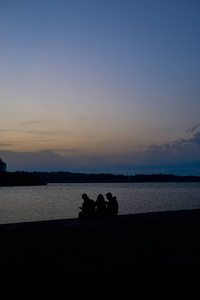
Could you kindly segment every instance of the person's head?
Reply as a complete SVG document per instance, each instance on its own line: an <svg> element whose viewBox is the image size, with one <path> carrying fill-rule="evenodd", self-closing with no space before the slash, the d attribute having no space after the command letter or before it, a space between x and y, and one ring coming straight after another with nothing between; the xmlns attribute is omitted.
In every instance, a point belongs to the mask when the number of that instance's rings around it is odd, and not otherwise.
<svg viewBox="0 0 200 300"><path fill-rule="evenodd" d="M83 193L85 194L82 194L82 198L84 201L88 199L89 198L87 194Z"/></svg>
<svg viewBox="0 0 200 300"><path fill-rule="evenodd" d="M104 198L102 194L99 194L97 198L97 201L104 201Z"/></svg>
<svg viewBox="0 0 200 300"><path fill-rule="evenodd" d="M106 196L108 200L112 199L112 194L110 192L106 194Z"/></svg>

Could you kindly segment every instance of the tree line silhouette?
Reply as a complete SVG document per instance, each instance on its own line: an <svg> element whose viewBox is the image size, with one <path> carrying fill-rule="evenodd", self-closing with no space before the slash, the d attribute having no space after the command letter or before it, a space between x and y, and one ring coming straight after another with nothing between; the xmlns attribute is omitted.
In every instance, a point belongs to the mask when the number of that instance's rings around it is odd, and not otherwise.
<svg viewBox="0 0 200 300"><path fill-rule="evenodd" d="M171 174L149 174L127 175L120 175L99 173L99 174L76 173L68 172L30 172L19 171L15 172L0 172L0 186L21 185L43 185L49 183L124 183L122 182L129 183L158 182L200 182L200 176L179 176Z"/></svg>
<svg viewBox="0 0 200 300"><path fill-rule="evenodd" d="M135 183L140 182L200 182L200 176L179 176L171 174L148 174L128 175L124 175L106 174L102 173L96 174L78 173L66 172L15 172L15 174L30 176L34 176L44 182L51 183L104 183L131 182Z"/></svg>

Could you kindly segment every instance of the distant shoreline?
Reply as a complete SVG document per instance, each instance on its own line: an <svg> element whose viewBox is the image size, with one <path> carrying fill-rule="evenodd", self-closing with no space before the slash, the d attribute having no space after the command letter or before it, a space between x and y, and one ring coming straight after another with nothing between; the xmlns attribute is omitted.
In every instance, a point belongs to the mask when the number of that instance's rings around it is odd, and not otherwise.
<svg viewBox="0 0 200 300"><path fill-rule="evenodd" d="M31 186L44 185L48 184L46 182L39 178L35 175L31 173L23 172L6 172L2 171L4 172L0 172L0 187L19 186Z"/></svg>
<svg viewBox="0 0 200 300"><path fill-rule="evenodd" d="M12 172L15 176L19 177L23 176L27 178L30 177L38 178L39 181L43 183L124 183L122 182L129 183L135 183L156 182L200 182L200 176L179 176L171 174L153 174L123 175L119 175L102 173L92 174L83 173L61 172Z"/></svg>
<svg viewBox="0 0 200 300"><path fill-rule="evenodd" d="M153 174L123 175L107 174L103 173L91 174L83 173L61 172L30 172L19 171L15 172L0 172L0 186L24 186L45 185L49 183L145 183L150 182L148 183L181 182L200 182L200 176L179 176L171 174Z"/></svg>

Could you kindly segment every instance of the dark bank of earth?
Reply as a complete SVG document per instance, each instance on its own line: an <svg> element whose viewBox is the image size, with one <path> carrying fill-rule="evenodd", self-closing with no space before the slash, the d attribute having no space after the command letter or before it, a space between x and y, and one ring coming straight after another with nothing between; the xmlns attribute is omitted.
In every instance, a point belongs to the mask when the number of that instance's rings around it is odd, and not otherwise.
<svg viewBox="0 0 200 300"><path fill-rule="evenodd" d="M0 291L7 294L36 293L43 293L47 295L64 292L66 296L71 293L75 296L87 294L87 299L95 295L104 297L109 291L113 296L134 294L147 295L176 295L197 292L199 287L200 272L200 210L165 212L130 215L121 215L114 219L83 221L76 219L0 225L0 238L1 242L0 253Z"/></svg>
<svg viewBox="0 0 200 300"><path fill-rule="evenodd" d="M106 174L102 173L98 174L74 173L70 172L30 172L19 171L15 172L0 172L0 186L15 186L38 185L45 185L48 183L133 183L156 182L200 182L200 176L178 176L171 174L155 174L147 175L149 174L128 175L124 175Z"/></svg>
<svg viewBox="0 0 200 300"><path fill-rule="evenodd" d="M171 174L150 174L126 175L106 174L102 173L92 174L83 173L61 172L32 172L26 174L31 174L36 176L45 182L52 183L116 183L120 182L121 183L126 182L130 183L153 182L200 182L200 176L178 176Z"/></svg>
<svg viewBox="0 0 200 300"><path fill-rule="evenodd" d="M200 182L200 176L178 176L171 174L150 174L126 175L106 174L102 173L92 174L83 173L61 172L29 172L19 171L17 172L0 172L0 185L3 185L2 179L6 182L5 180L6 178L15 185L23 183L31 183L31 177L33 184L35 180L35 182L40 184L49 183L124 183L122 182L129 183L158 182Z"/></svg>
<svg viewBox="0 0 200 300"><path fill-rule="evenodd" d="M26 172L0 172L0 186L29 186L42 185L46 185L46 182L38 177L34 174Z"/></svg>

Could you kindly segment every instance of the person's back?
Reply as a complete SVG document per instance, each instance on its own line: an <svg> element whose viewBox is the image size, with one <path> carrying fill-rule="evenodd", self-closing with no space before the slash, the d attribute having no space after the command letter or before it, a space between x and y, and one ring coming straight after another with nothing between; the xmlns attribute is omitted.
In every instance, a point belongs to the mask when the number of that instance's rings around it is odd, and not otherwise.
<svg viewBox="0 0 200 300"><path fill-rule="evenodd" d="M112 195L113 194L109 193L105 196L107 196L107 198L109 201L107 205L107 212L108 216L117 216L118 212L118 203L116 197L112 197Z"/></svg>
<svg viewBox="0 0 200 300"><path fill-rule="evenodd" d="M98 196L95 204L96 206L95 216L98 217L103 217L105 216L106 208L106 200L105 202L104 198L102 194L99 194Z"/></svg>
<svg viewBox="0 0 200 300"><path fill-rule="evenodd" d="M87 212L91 214L95 213L94 212L95 206L95 202L93 200L89 199L87 201Z"/></svg>
<svg viewBox="0 0 200 300"><path fill-rule="evenodd" d="M79 214L79 218L89 218L93 217L94 213L95 205L94 201L90 199L87 195L88 194L83 194L82 197L84 201L81 208L82 212Z"/></svg>

